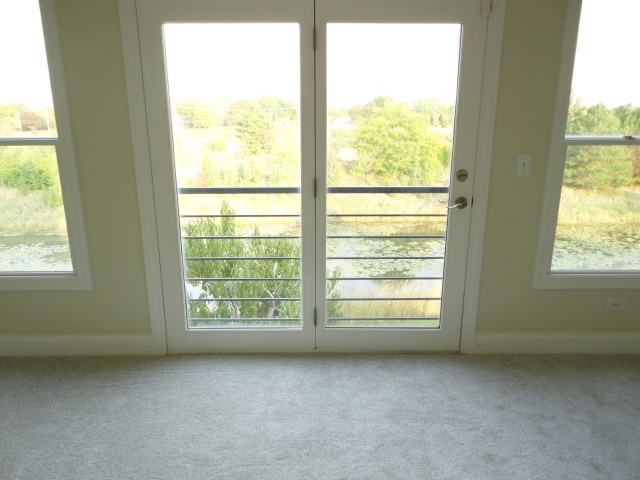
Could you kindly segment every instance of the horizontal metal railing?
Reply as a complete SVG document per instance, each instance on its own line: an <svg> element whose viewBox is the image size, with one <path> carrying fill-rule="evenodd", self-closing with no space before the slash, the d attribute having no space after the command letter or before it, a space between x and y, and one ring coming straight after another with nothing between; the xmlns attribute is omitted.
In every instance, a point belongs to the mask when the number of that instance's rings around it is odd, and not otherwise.
<svg viewBox="0 0 640 480"><path fill-rule="evenodd" d="M298 194L302 191L299 187L184 187L177 189L180 195L211 195ZM438 186L416 187L394 187L376 186L352 187L329 187L325 190L330 194L448 194L450 188ZM416 241L445 239L445 234L378 235L364 235L328 234L326 239L337 242L344 240L411 240ZM363 302L439 302L442 298L431 295L399 297L383 296L378 297L366 296L327 298L328 304ZM295 296L286 298L268 297L219 298L205 295L200 298L188 298L189 304L240 304L244 302L260 302L264 303L289 302L302 302L301 298ZM369 261L436 260L441 261L445 257L438 255L335 255L326 257L328 261ZM446 217L448 213L395 213L364 213L327 214L327 218L335 219L374 218L400 218L417 220L422 219ZM423 281L442 281L442 275L431 275L411 276L398 275L390 277L364 276L332 277L326 279L330 282L387 281L394 282ZM341 322L384 322L431 321L438 320L438 316L396 316L374 317L341 316L326 318L330 321ZM190 277L185 280L192 284L213 282L301 282L300 277L279 278L275 277L248 277ZM205 218L220 219L228 218L239 219L282 219L299 218L298 214L221 214L204 213L180 215L184 220ZM300 235L262 235L258 236L242 234L234 236L182 236L183 240L193 241L202 240L300 240ZM184 262L251 261L300 261L299 257L278 257L264 256L252 257L240 256L230 257L210 256L184 257ZM264 323L279 322L286 324L301 320L298 318L189 318L192 322L210 321L239 324L246 323Z"/></svg>
<svg viewBox="0 0 640 480"><path fill-rule="evenodd" d="M339 186L327 186L327 193L342 194L353 193L357 194L370 193L380 193L384 194L395 193L430 194L449 194L449 187L443 186ZM302 192L300 187L178 187L178 193L182 195L192 194L293 194Z"/></svg>

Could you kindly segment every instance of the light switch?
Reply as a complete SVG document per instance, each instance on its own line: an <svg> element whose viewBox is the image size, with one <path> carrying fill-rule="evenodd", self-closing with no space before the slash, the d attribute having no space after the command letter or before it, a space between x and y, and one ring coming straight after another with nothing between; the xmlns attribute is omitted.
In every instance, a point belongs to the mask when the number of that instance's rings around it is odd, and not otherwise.
<svg viewBox="0 0 640 480"><path fill-rule="evenodd" d="M522 154L518 156L517 161L517 165L516 176L529 176L530 174L531 163L532 159L532 155L528 154Z"/></svg>

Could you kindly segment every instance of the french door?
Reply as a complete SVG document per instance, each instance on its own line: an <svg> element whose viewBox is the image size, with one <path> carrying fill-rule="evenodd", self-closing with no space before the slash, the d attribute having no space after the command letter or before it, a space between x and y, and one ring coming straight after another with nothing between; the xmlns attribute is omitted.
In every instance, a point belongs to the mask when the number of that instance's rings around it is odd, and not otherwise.
<svg viewBox="0 0 640 480"><path fill-rule="evenodd" d="M357 349L372 350L458 350L459 345L487 17L481 15L480 0L418 2L412 0L305 0L136 0L169 351Z"/></svg>

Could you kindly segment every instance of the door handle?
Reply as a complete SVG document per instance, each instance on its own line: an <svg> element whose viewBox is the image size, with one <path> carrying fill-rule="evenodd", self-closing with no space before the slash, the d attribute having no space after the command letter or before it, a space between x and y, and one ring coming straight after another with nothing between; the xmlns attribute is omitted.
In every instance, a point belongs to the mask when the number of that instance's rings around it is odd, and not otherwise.
<svg viewBox="0 0 640 480"><path fill-rule="evenodd" d="M454 200L455 204L447 207L448 209L452 209L456 208L459 209L463 209L467 207L468 203L467 199L464 197L458 197Z"/></svg>

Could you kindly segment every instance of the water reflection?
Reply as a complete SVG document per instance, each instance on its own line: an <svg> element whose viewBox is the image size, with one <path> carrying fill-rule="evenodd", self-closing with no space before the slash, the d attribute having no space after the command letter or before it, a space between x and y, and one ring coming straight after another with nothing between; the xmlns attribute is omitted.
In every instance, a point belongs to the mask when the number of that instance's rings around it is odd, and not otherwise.
<svg viewBox="0 0 640 480"><path fill-rule="evenodd" d="M8 236L0 237L0 271L7 272L72 272L73 270L67 237L56 235L33 235L31 236Z"/></svg>
<svg viewBox="0 0 640 480"><path fill-rule="evenodd" d="M640 224L598 225L573 225L559 225L557 231L552 264L552 270L640 270Z"/></svg>

